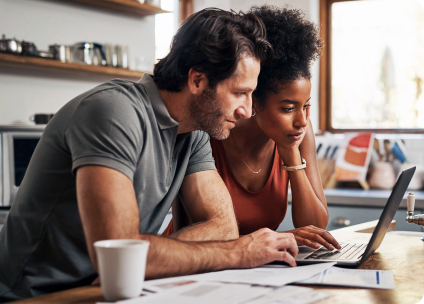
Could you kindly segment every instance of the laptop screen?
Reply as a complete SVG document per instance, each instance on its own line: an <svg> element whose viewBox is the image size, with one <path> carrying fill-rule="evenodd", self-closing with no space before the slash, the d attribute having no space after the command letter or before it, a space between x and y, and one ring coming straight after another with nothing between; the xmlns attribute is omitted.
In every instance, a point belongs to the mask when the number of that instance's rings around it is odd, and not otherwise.
<svg viewBox="0 0 424 304"><path fill-rule="evenodd" d="M361 263L365 261L372 254L377 250L381 243L387 231L394 216L398 209L404 195L414 174L416 167L411 168L403 171L400 175L396 183L381 215L378 223L376 227L368 245L361 259Z"/></svg>

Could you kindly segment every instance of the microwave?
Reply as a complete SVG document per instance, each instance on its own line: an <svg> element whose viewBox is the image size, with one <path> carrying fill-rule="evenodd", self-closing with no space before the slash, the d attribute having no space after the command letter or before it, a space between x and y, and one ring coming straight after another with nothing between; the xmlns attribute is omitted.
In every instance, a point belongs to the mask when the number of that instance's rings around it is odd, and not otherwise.
<svg viewBox="0 0 424 304"><path fill-rule="evenodd" d="M0 207L10 207L13 202L20 185L23 179L33 153L41 137L44 127L36 126L20 127L16 126L0 126Z"/></svg>

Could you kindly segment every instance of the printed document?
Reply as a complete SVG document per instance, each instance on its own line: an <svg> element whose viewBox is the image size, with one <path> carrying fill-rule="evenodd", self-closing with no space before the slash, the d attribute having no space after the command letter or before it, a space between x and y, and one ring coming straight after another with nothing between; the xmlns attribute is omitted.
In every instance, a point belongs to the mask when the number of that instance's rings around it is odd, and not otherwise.
<svg viewBox="0 0 424 304"><path fill-rule="evenodd" d="M154 280L147 281L143 284L145 289L155 292L157 291L156 285L160 284L171 283L177 280L180 281L180 279L198 281L213 281L231 283L256 284L258 285L267 286L280 287L288 284L306 279L318 274L334 265L336 263L333 262L329 263L321 263L312 265L292 267L277 265L267 265L263 267L259 267L250 269L246 269L226 270L202 274Z"/></svg>
<svg viewBox="0 0 424 304"><path fill-rule="evenodd" d="M245 284L226 284L215 282L209 282L181 281L173 284L165 284L161 286L162 291L155 294L149 294L141 297L115 302L115 304L200 304L214 304L218 303L223 304L305 304L312 303L331 296L330 294L317 291L310 288L291 286L286 286L278 288L252 286ZM97 303L101 304L107 303Z"/></svg>
<svg viewBox="0 0 424 304"><path fill-rule="evenodd" d="M310 278L296 283L297 284L324 285L355 287L386 289L395 289L395 284L392 270L373 270L351 269L347 269L336 267L332 267Z"/></svg>

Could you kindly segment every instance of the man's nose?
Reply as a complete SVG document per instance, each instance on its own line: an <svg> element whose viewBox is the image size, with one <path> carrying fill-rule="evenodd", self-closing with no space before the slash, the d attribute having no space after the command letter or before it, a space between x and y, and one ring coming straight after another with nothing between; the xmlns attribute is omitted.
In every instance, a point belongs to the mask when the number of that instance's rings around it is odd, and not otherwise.
<svg viewBox="0 0 424 304"><path fill-rule="evenodd" d="M252 113L252 98L251 94L248 94L246 99L245 102L236 109L236 114L243 118L248 119L251 117Z"/></svg>

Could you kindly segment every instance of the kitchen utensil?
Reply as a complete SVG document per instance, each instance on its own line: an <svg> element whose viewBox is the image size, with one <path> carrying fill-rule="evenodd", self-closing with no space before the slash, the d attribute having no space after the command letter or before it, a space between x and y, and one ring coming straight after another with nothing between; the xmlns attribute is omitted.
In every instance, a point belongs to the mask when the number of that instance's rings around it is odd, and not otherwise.
<svg viewBox="0 0 424 304"><path fill-rule="evenodd" d="M118 67L122 67L122 47L119 45L115 45L114 56L117 56L115 57L114 58L114 66ZM116 61L115 59L116 57ZM116 62L116 66L115 64Z"/></svg>
<svg viewBox="0 0 424 304"><path fill-rule="evenodd" d="M105 48L103 45L96 43L81 42L74 45L71 51L71 62L85 63L91 65L106 65L106 55Z"/></svg>
<svg viewBox="0 0 424 304"><path fill-rule="evenodd" d="M337 144L333 149L331 153L329 158L322 160L325 162L324 165L323 171L322 182L325 188L334 188L336 184L336 181L334 173L335 163L335 156L337 152L338 148Z"/></svg>
<svg viewBox="0 0 424 304"><path fill-rule="evenodd" d="M38 51L38 56L43 58L54 59L53 53L52 55L50 52L46 51L40 51L42 50Z"/></svg>
<svg viewBox="0 0 424 304"><path fill-rule="evenodd" d="M397 142L395 142L392 148L392 152L395 157L402 163L405 163L407 161L405 156L399 146Z"/></svg>
<svg viewBox="0 0 424 304"><path fill-rule="evenodd" d="M3 33L2 38L0 41L0 51L3 52L19 54L23 53L22 52L22 46L21 42L15 39L16 38L11 39L7 39L5 35Z"/></svg>
<svg viewBox="0 0 424 304"><path fill-rule="evenodd" d="M387 189L391 189L395 183L396 178L392 164L388 162L377 162L372 166L370 178L369 182L370 186L374 188Z"/></svg>
<svg viewBox="0 0 424 304"><path fill-rule="evenodd" d="M28 56L38 56L38 52L36 47L34 43L25 41L22 41L22 54Z"/></svg>
<svg viewBox="0 0 424 304"><path fill-rule="evenodd" d="M32 123L33 122L38 125L41 124L47 124L51 119L54 115L55 114L33 114L35 115L31 115L29 119Z"/></svg>
<svg viewBox="0 0 424 304"><path fill-rule="evenodd" d="M49 51L53 56L54 59L57 59L63 62L70 62L71 60L71 46L56 44L52 44L54 45L49 45Z"/></svg>
<svg viewBox="0 0 424 304"><path fill-rule="evenodd" d="M325 152L324 157L317 160L318 169L320 174L321 180L323 187L327 188L330 187L334 187L335 183L335 179L332 178L335 165L335 160L334 158L338 149L338 148L337 144L333 149L331 153L330 152L333 146L329 145L326 149Z"/></svg>
<svg viewBox="0 0 424 304"><path fill-rule="evenodd" d="M322 147L322 143L319 143L318 148L317 146L316 153L318 157L319 151L320 151Z"/></svg>
<svg viewBox="0 0 424 304"><path fill-rule="evenodd" d="M329 145L326 150L324 155L324 159L326 159L328 156L329 152L331 148L331 145Z"/></svg>
<svg viewBox="0 0 424 304"><path fill-rule="evenodd" d="M109 66L114 66L113 63L114 46L110 44L105 44L104 47L105 47L106 63Z"/></svg>
<svg viewBox="0 0 424 304"><path fill-rule="evenodd" d="M393 156L391 147L391 143L390 140L386 139L383 141L384 145L384 150L385 152L384 157L384 161L389 162L393 160Z"/></svg>
<svg viewBox="0 0 424 304"><path fill-rule="evenodd" d="M122 46L121 51L121 67L124 68L129 68L129 63L128 46Z"/></svg>

